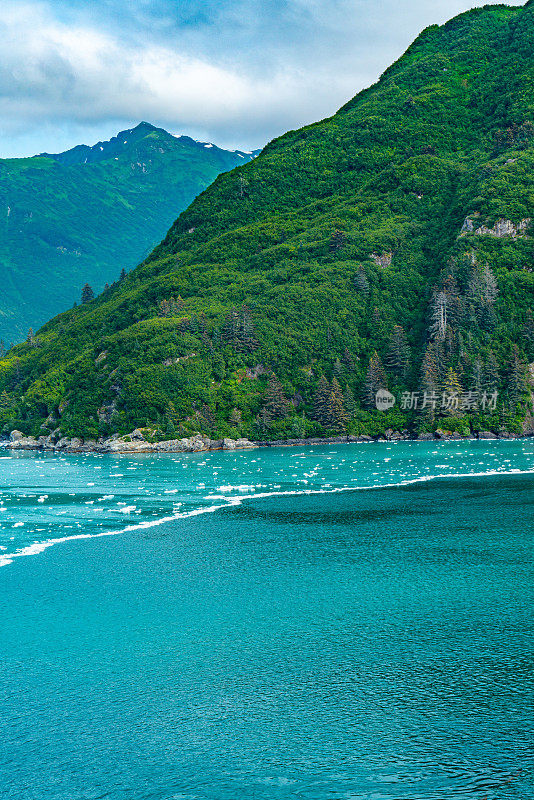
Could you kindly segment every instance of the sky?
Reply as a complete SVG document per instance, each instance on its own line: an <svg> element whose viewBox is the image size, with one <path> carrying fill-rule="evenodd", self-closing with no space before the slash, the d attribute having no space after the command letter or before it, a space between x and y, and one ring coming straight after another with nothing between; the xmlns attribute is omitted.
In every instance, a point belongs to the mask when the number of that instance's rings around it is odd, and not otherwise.
<svg viewBox="0 0 534 800"><path fill-rule="evenodd" d="M262 0L38 0L0 0L0 158L61 151L80 143L93 144L145 120L173 132L226 147L249 150L260 147L277 135L332 114L353 95L375 81L388 65L399 57L423 28L446 20L486 0ZM509 5L522 5L525 0L509 0Z"/></svg>

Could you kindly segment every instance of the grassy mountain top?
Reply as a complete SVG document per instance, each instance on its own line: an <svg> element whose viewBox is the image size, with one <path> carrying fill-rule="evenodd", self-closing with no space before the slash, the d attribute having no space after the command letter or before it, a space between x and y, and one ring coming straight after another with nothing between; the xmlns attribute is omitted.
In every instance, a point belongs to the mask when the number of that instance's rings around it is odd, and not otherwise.
<svg viewBox="0 0 534 800"><path fill-rule="evenodd" d="M52 315L71 306L80 296L81 287L87 281L98 291L118 277L122 268L129 270L159 241L178 212L182 209L221 172L249 160L252 155L239 151L231 152L184 136L176 137L145 122L130 130L122 132L108 142L100 142L92 147L81 145L61 154L44 154L31 158L0 160L0 260L3 278L3 290L0 302L0 338L7 342L25 338L29 327L37 328Z"/></svg>
<svg viewBox="0 0 534 800"><path fill-rule="evenodd" d="M463 14L442 26L429 27L375 85L357 95L332 117L271 141L259 157L239 169L222 175L180 215L161 244L122 282L93 301L57 317L42 328L34 341L13 348L0 366L4 425L35 433L42 429L93 438L151 423L167 438L200 429L207 434L275 438L332 432L379 433L387 428L425 430L443 427L465 433L480 428L520 432L530 425L527 362L534 360L533 259L534 8L490 6ZM375 410L376 391L388 388L398 401L387 413Z"/></svg>

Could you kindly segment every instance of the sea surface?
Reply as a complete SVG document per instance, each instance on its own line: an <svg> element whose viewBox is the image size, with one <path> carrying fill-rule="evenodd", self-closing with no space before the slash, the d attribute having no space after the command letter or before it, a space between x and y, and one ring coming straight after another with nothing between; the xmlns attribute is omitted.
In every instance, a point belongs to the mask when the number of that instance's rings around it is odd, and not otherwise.
<svg viewBox="0 0 534 800"><path fill-rule="evenodd" d="M513 800L533 800L533 604L534 440L377 443L193 454L71 455L0 451L0 800Z"/></svg>

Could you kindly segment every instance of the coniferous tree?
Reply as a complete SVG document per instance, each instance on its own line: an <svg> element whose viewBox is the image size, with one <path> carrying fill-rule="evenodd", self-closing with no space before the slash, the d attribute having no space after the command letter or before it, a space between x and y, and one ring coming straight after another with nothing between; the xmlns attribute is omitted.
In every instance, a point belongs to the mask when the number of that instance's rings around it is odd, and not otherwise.
<svg viewBox="0 0 534 800"><path fill-rule="evenodd" d="M201 410L201 421L206 428L211 429L215 423L215 417L212 410L208 404L204 403L203 402Z"/></svg>
<svg viewBox="0 0 534 800"><path fill-rule="evenodd" d="M483 389L491 394L498 389L500 382L500 372L497 360L493 352L491 352L485 362L483 372Z"/></svg>
<svg viewBox="0 0 534 800"><path fill-rule="evenodd" d="M467 292L467 302L471 310L471 318L474 316L476 323L487 330L491 330L495 327L496 321L496 316L493 307L498 294L498 284L490 268L486 265L482 267L475 265L472 271Z"/></svg>
<svg viewBox="0 0 534 800"><path fill-rule="evenodd" d="M0 339L0 358L4 358L6 354L6 350L5 343L3 339Z"/></svg>
<svg viewBox="0 0 534 800"><path fill-rule="evenodd" d="M381 360L376 350L371 357L363 387L363 399L369 407L375 407L376 394L379 389L387 389L387 380Z"/></svg>
<svg viewBox="0 0 534 800"><path fill-rule="evenodd" d="M226 316L221 331L221 339L226 344L233 345L238 340L239 330L239 315L237 310L234 306Z"/></svg>
<svg viewBox="0 0 534 800"><path fill-rule="evenodd" d="M512 358L509 368L508 377L508 392L511 403L514 406L520 402L527 388L526 371L526 365L520 355L517 346L514 346Z"/></svg>
<svg viewBox="0 0 534 800"><path fill-rule="evenodd" d="M442 290L435 293L431 303L430 312L430 321L429 330L431 338L440 341L445 339L448 322L448 300L446 292Z"/></svg>
<svg viewBox="0 0 534 800"><path fill-rule="evenodd" d="M335 230L330 239L329 248L331 252L338 252L342 248L345 241L345 234L339 230Z"/></svg>
<svg viewBox="0 0 534 800"><path fill-rule="evenodd" d="M258 415L255 420L255 423L261 434L265 434L268 430L271 424L271 418L267 409L263 407Z"/></svg>
<svg viewBox="0 0 534 800"><path fill-rule="evenodd" d="M326 423L327 427L332 428L339 432L345 431L349 417L344 407L343 401L343 397L340 386L336 378L333 378L327 403L327 416Z"/></svg>
<svg viewBox="0 0 534 800"><path fill-rule="evenodd" d="M355 368L354 358L346 346L342 357L342 361L345 367L348 371L353 372Z"/></svg>
<svg viewBox="0 0 534 800"><path fill-rule="evenodd" d="M226 317L221 330L221 337L225 344L229 344L236 349L251 352L259 346L255 336L252 315L250 309L244 304L239 311L235 306Z"/></svg>
<svg viewBox="0 0 534 800"><path fill-rule="evenodd" d="M461 402L461 395L463 390L455 370L449 366L445 376L442 387L442 392L441 411L444 416L454 416L460 414Z"/></svg>
<svg viewBox="0 0 534 800"><path fill-rule="evenodd" d="M402 326L396 325L393 329L392 333L390 337L388 353L386 359L386 367L395 375L401 379L405 379L409 370L410 351L405 333Z"/></svg>
<svg viewBox="0 0 534 800"><path fill-rule="evenodd" d="M472 369L469 384L470 391L476 392L478 396L481 396L485 384L484 373L484 366L480 358L477 358L474 363Z"/></svg>
<svg viewBox="0 0 534 800"><path fill-rule="evenodd" d="M230 414L229 418L229 422L232 426L237 427L241 426L242 420L242 413L238 408L233 408Z"/></svg>
<svg viewBox="0 0 534 800"><path fill-rule="evenodd" d="M423 393L423 398L424 408L421 407L424 412L429 419L433 419L438 401L438 394L440 390L440 372L437 364L436 353L436 347L434 343L429 343L426 349L423 359L421 369L421 389Z"/></svg>
<svg viewBox="0 0 534 800"><path fill-rule="evenodd" d="M356 403L353 392L348 384L346 384L345 389L343 393L343 404L349 416L352 417L356 410Z"/></svg>
<svg viewBox="0 0 534 800"><path fill-rule="evenodd" d="M244 349L250 352L254 350L259 346L255 336L252 315L250 309L244 304L241 309L241 319L240 342Z"/></svg>
<svg viewBox="0 0 534 800"><path fill-rule="evenodd" d="M327 417L327 409L330 392L330 387L325 376L321 375L318 384L314 400L314 418L322 424L325 424Z"/></svg>
<svg viewBox="0 0 534 800"><path fill-rule="evenodd" d="M34 333L32 328L30 327L27 335L27 339L26 340L28 344L33 345L34 343Z"/></svg>
<svg viewBox="0 0 534 800"><path fill-rule="evenodd" d="M264 406L271 419L283 418L287 416L290 404L286 397L282 386L276 375L273 373L269 381L264 398Z"/></svg>
<svg viewBox="0 0 534 800"><path fill-rule="evenodd" d="M159 303L159 315L163 317L168 317L170 313L170 304L168 300L164 299Z"/></svg>
<svg viewBox="0 0 534 800"><path fill-rule="evenodd" d="M121 270L119 280L121 281L125 279L127 275L127 273L124 267Z"/></svg>
<svg viewBox="0 0 534 800"><path fill-rule="evenodd" d="M382 322L382 318L381 313L378 307L374 307L372 315L371 320L374 327L378 327L381 323Z"/></svg>
<svg viewBox="0 0 534 800"><path fill-rule="evenodd" d="M353 283L358 292L365 297L368 297L370 289L368 280L364 268L360 267L353 280Z"/></svg>
<svg viewBox="0 0 534 800"><path fill-rule="evenodd" d="M482 268L475 266L471 275L467 295L468 301L479 307L495 303L498 293L498 284L489 266L485 265Z"/></svg>
<svg viewBox="0 0 534 800"><path fill-rule="evenodd" d="M336 358L333 368L333 374L334 378L338 380L338 382L340 381L342 377L343 371L342 365L339 359L340 358Z"/></svg>
<svg viewBox="0 0 534 800"><path fill-rule="evenodd" d="M88 303L94 299L94 292L91 286L87 282L82 289L81 300L82 304Z"/></svg>

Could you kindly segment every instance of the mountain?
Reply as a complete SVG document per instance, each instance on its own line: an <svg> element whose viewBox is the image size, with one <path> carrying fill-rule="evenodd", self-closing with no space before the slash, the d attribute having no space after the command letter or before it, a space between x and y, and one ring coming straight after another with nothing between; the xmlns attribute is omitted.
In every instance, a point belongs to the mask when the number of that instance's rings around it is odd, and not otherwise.
<svg viewBox="0 0 534 800"><path fill-rule="evenodd" d="M464 435L476 430L523 432L532 429L527 363L534 360L533 277L534 243L531 224L534 196L534 3L521 7L485 6L425 30L376 84L358 94L332 117L275 139L249 164L221 176L180 215L161 244L122 282L90 301L49 321L32 341L14 347L0 363L1 418L5 432L16 426L25 432L94 438L152 425L155 437L183 436L197 429L212 436L245 436L271 439L338 432L377 435L388 430L433 431L440 428ZM375 409L375 392L388 388L397 403L386 411ZM384 408L392 400L382 392Z"/></svg>
<svg viewBox="0 0 534 800"><path fill-rule="evenodd" d="M81 145L63 153L24 158L0 160L0 216L4 221L0 226L0 262L3 280L0 304L0 338L7 342L25 340L29 327L34 328L80 299L81 288L87 281L97 290L116 279L123 268L129 270L139 262L163 236L174 219L219 173L249 161L252 154L239 151L225 151L209 143L197 142L186 136L175 136L144 122L131 130L121 132L108 142L100 142L92 147Z"/></svg>

